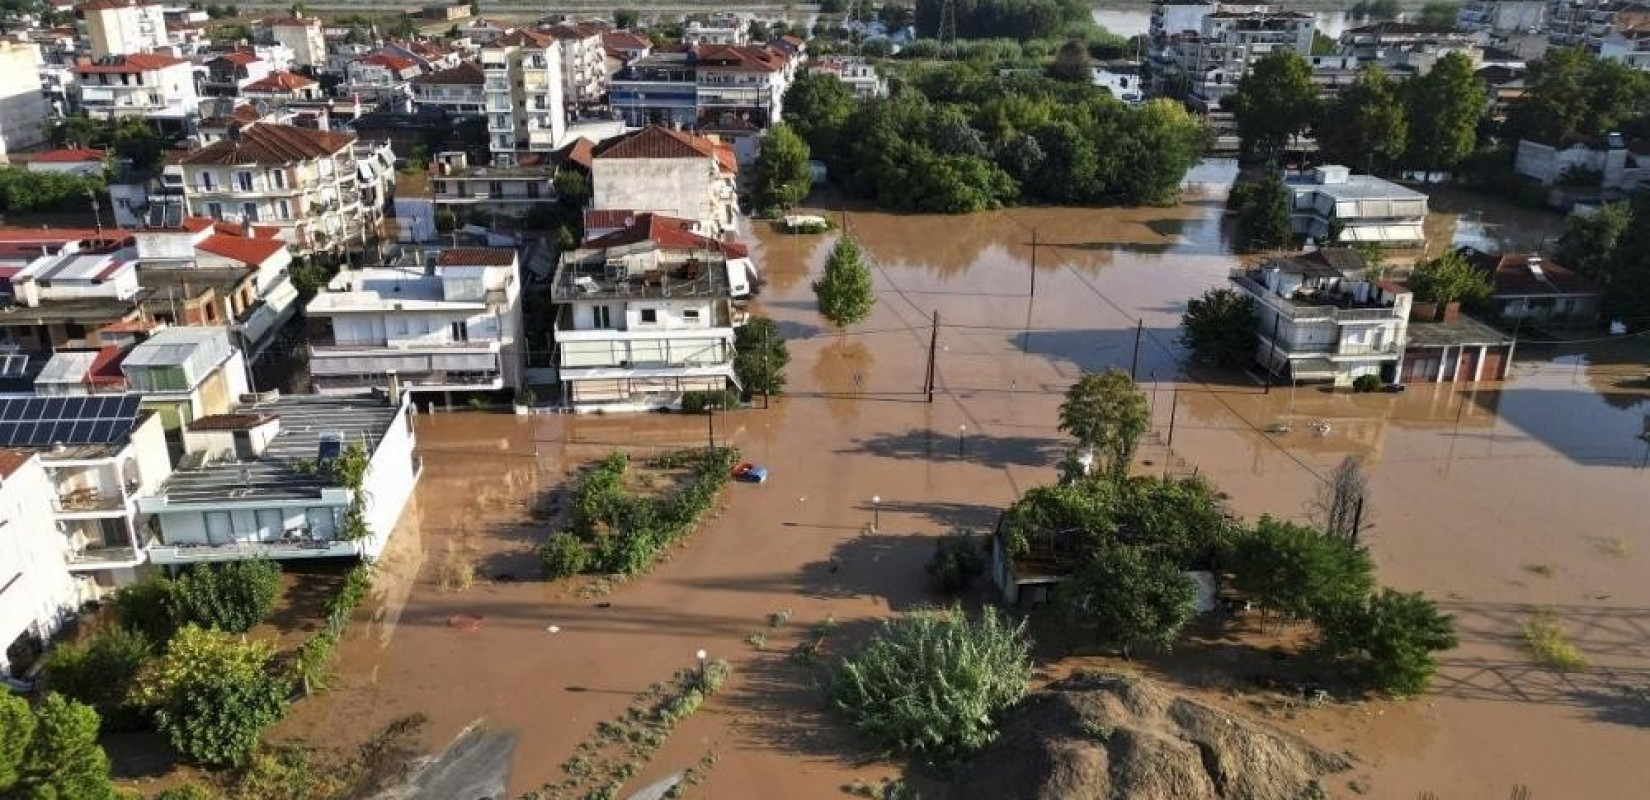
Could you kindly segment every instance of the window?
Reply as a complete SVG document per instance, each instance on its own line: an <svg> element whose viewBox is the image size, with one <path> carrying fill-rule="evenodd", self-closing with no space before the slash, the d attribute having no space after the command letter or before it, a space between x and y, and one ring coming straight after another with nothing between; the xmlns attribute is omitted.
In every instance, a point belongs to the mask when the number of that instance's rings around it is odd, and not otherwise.
<svg viewBox="0 0 1650 800"><path fill-rule="evenodd" d="M203 190L208 191L214 191L214 179L212 173L208 172L202 172L200 175L200 184Z"/></svg>
<svg viewBox="0 0 1650 800"><path fill-rule="evenodd" d="M276 203L277 215L280 220L291 220L291 215L289 202L285 200L281 200Z"/></svg>
<svg viewBox="0 0 1650 800"><path fill-rule="evenodd" d="M462 321L454 321L450 325L452 340L456 342L468 342L468 337L466 323Z"/></svg>
<svg viewBox="0 0 1650 800"><path fill-rule="evenodd" d="M697 309L682 310L682 316L685 321L693 322L697 322L700 320L701 312Z"/></svg>
<svg viewBox="0 0 1650 800"><path fill-rule="evenodd" d="M608 329L612 328L610 307L603 305L593 307L594 324L593 328L600 329Z"/></svg>
<svg viewBox="0 0 1650 800"><path fill-rule="evenodd" d="M223 213L222 204L217 202L210 202L206 204L207 214L210 218L220 221L223 220Z"/></svg>
<svg viewBox="0 0 1650 800"><path fill-rule="evenodd" d="M247 202L242 204L242 215L243 221L252 221L254 222L258 220L258 207L256 203Z"/></svg>
<svg viewBox="0 0 1650 800"><path fill-rule="evenodd" d="M253 177L250 172L242 171L235 173L235 181L237 189L241 191L253 191Z"/></svg>
<svg viewBox="0 0 1650 800"><path fill-rule="evenodd" d="M642 309L640 312L640 319L642 323L657 323L657 309Z"/></svg>
<svg viewBox="0 0 1650 800"><path fill-rule="evenodd" d="M270 179L274 188L281 189L286 189L286 174L284 170L272 170L270 173Z"/></svg>

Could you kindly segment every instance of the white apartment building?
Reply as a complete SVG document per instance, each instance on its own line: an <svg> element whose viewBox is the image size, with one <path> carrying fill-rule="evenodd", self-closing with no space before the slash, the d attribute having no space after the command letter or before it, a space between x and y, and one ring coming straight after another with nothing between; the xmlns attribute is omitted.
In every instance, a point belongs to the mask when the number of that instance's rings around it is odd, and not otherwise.
<svg viewBox="0 0 1650 800"><path fill-rule="evenodd" d="M485 75L479 65L472 61L465 61L452 68L426 74L413 79L412 83L413 101L418 108L439 108L456 115L481 113L484 108L485 96L484 89Z"/></svg>
<svg viewBox="0 0 1650 800"><path fill-rule="evenodd" d="M1549 2L1545 0L1466 0L1461 5L1457 15L1456 28L1471 34L1517 34L1545 30Z"/></svg>
<svg viewBox="0 0 1650 800"><path fill-rule="evenodd" d="M553 160L533 153L519 155L514 166L470 165L468 154L460 151L445 151L434 155L430 171L424 178L422 196L427 197L434 208L452 213L456 219L521 219L530 214L535 207L555 205L560 201L553 185L559 168ZM414 187L408 185L408 191L398 194L398 200L419 194Z"/></svg>
<svg viewBox="0 0 1650 800"><path fill-rule="evenodd" d="M263 20L259 25L262 36L269 42L283 45L291 50L293 66L309 68L317 68L326 66L328 52L321 19L298 15L292 17Z"/></svg>
<svg viewBox="0 0 1650 800"><path fill-rule="evenodd" d="M90 0L75 7L76 14L84 21L86 41L93 59L100 59L113 55L141 54L167 47L169 43L162 4L156 0Z"/></svg>
<svg viewBox="0 0 1650 800"><path fill-rule="evenodd" d="M263 558L282 560L333 557L375 558L382 552L421 473L411 415L410 396L392 389L387 398L381 393L331 397L262 395L231 413L196 419L183 433L185 456L163 486L139 500L140 510L154 517L158 541L148 549L154 564L172 565ZM358 446L368 460L359 487L347 486L332 468Z"/></svg>
<svg viewBox="0 0 1650 800"><path fill-rule="evenodd" d="M734 300L749 295L755 272L743 246L705 236L695 221L645 213L634 218L628 227L605 234L562 256L552 282L557 373L566 401L579 411L644 409L678 404L684 391L723 390L735 382L732 363L734 330L745 316Z"/></svg>
<svg viewBox="0 0 1650 800"><path fill-rule="evenodd" d="M1345 30L1340 37L1341 54L1356 57L1356 66L1373 65L1398 76L1423 75L1429 72L1437 60L1448 54L1455 53L1466 56L1476 69L1483 57L1482 48L1471 35L1448 28L1397 22L1383 22Z"/></svg>
<svg viewBox="0 0 1650 800"><path fill-rule="evenodd" d="M42 60L38 44L0 40L0 163L4 163L7 154L38 145L45 141L45 125L50 106L42 89L41 76Z"/></svg>
<svg viewBox="0 0 1650 800"><path fill-rule="evenodd" d="M1425 245L1424 223L1428 212L1428 195L1373 176L1351 174L1347 167L1336 165L1323 165L1306 174L1290 176L1285 180L1292 193L1291 214L1291 232L1324 244L1376 243L1389 246L1418 247Z"/></svg>
<svg viewBox="0 0 1650 800"><path fill-rule="evenodd" d="M1237 270L1231 277L1237 289L1253 298L1259 333L1257 361L1275 374L1293 381L1330 381L1337 386L1349 386L1359 377L1372 374L1385 382L1396 382L1398 365L1404 351L1413 296L1408 290L1389 283L1368 281L1361 278L1362 261L1354 251L1329 249L1268 262L1261 267Z"/></svg>
<svg viewBox="0 0 1650 800"><path fill-rule="evenodd" d="M421 69L416 61L399 55L379 51L351 61L346 67L343 91L364 102L388 104L393 111L405 111L409 109L412 96L412 80L421 74Z"/></svg>
<svg viewBox="0 0 1650 800"><path fill-rule="evenodd" d="M1296 12L1272 10L1262 6L1261 10L1244 11L1223 9L1203 14L1197 33L1170 34L1153 57L1156 62L1154 74L1161 82L1172 76L1183 76L1189 87L1190 101L1206 109L1213 108L1236 90L1236 85L1254 62L1275 50L1291 50L1304 58L1310 55L1315 27L1312 15Z"/></svg>
<svg viewBox="0 0 1650 800"><path fill-rule="evenodd" d="M228 411L250 388L245 355L232 345L229 329L221 327L179 327L161 329L129 350L121 363L128 391L143 395L142 409L153 411L161 417L163 428L174 434L193 420Z"/></svg>
<svg viewBox="0 0 1650 800"><path fill-rule="evenodd" d="M1598 52L1599 58L1617 61L1636 70L1650 70L1650 29L1642 28L1624 30L1611 30L1600 40Z"/></svg>
<svg viewBox="0 0 1650 800"><path fill-rule="evenodd" d="M684 42L690 46L698 46L704 44L729 45L741 45L749 43L749 27L744 17L733 13L716 13L707 21L692 20L686 27L683 37Z"/></svg>
<svg viewBox="0 0 1650 800"><path fill-rule="evenodd" d="M603 42L604 29L594 25L579 23L561 23L544 30L560 43L561 71L563 82L563 100L569 108L588 109L603 104L607 90L606 49Z"/></svg>
<svg viewBox="0 0 1650 800"><path fill-rule="evenodd" d="M484 45L481 55L489 148L496 166L513 166L518 150L549 152L560 145L566 130L566 115L563 87L561 42L548 34L524 29L513 32Z"/></svg>
<svg viewBox="0 0 1650 800"><path fill-rule="evenodd" d="M781 118L783 97L793 80L797 63L775 48L759 45L701 45L693 51L697 89L696 100L698 115L695 130L717 134L734 146L742 164L754 161L760 146L760 133Z"/></svg>
<svg viewBox="0 0 1650 800"><path fill-rule="evenodd" d="M186 155L179 162L188 215L273 227L298 256L356 246L376 237L393 175L393 155L387 147L360 144L355 135L262 122L232 127L226 137Z"/></svg>
<svg viewBox="0 0 1650 800"><path fill-rule="evenodd" d="M33 497L45 499L52 521L52 531L63 540L68 571L76 578L75 595L80 602L98 599L137 578L137 569L146 561L150 532L147 515L138 508L138 498L158 488L171 474L171 462L159 416L140 409L141 396L134 394L108 394L104 395L51 397L15 396L0 399L0 446L36 452L50 488Z"/></svg>
<svg viewBox="0 0 1650 800"><path fill-rule="evenodd" d="M134 52L127 55L116 54L77 64L75 68L80 105L91 117L103 119L132 116L140 116L179 132L191 132L199 101L193 67L189 61L159 54Z"/></svg>
<svg viewBox="0 0 1650 800"><path fill-rule="evenodd" d="M42 643L50 639L83 601L77 583L68 570L69 549L66 538L56 530L50 498L55 495L37 453L28 450L0 449L0 648L0 676L19 677L20 665L9 662L10 645L28 637Z"/></svg>
<svg viewBox="0 0 1650 800"><path fill-rule="evenodd" d="M597 147L592 163L592 210L616 210L636 212L654 212L671 217L693 220L712 236L736 229L738 215L736 188L738 165L733 149L722 141L653 125Z"/></svg>
<svg viewBox="0 0 1650 800"><path fill-rule="evenodd" d="M886 96L888 92L887 82L867 60L861 57L828 55L813 60L808 67L810 71L831 74L844 83L853 93L856 99L863 100L873 99ZM1135 86L1134 93L1138 94L1139 88Z"/></svg>
<svg viewBox="0 0 1650 800"><path fill-rule="evenodd" d="M439 250L410 248L399 253L386 266L342 271L310 301L305 313L310 322L309 372L316 391L325 393L387 387L394 376L406 392L518 389L521 381L522 312L516 251L510 249L473 247Z"/></svg>

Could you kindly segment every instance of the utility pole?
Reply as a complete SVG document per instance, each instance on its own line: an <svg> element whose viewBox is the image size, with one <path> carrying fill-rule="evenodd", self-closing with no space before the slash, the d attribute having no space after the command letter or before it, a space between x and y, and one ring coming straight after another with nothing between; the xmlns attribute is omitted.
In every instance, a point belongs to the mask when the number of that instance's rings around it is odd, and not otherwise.
<svg viewBox="0 0 1650 800"><path fill-rule="evenodd" d="M763 382L762 387L763 407L766 411L769 407L769 394L768 387L771 382L771 376L768 371L769 367L768 351L769 337L767 326L763 326L762 351L762 369L761 374Z"/></svg>
<svg viewBox="0 0 1650 800"><path fill-rule="evenodd" d="M1038 233L1037 229L1033 228L1032 233L1032 240L1030 266L1030 295L1035 297L1036 283L1037 249L1038 247Z"/></svg>
<svg viewBox="0 0 1650 800"><path fill-rule="evenodd" d="M1172 448L1175 426L1175 422L1178 406L1178 386L1174 391L1172 396L1171 411L1167 436L1166 447Z"/></svg>
<svg viewBox="0 0 1650 800"><path fill-rule="evenodd" d="M1272 378L1277 352L1277 337L1282 314L1274 312L1274 323L1271 335L1268 362L1265 366L1265 393L1269 395L1272 385Z"/></svg>
<svg viewBox="0 0 1650 800"><path fill-rule="evenodd" d="M714 424L715 401L713 400L707 407L707 419L709 450L713 453L715 449Z"/></svg>
<svg viewBox="0 0 1650 800"><path fill-rule="evenodd" d="M1133 353L1130 372L1131 382L1136 379L1144 322L1142 317L1137 323L1137 329L1134 342Z"/></svg>
<svg viewBox="0 0 1650 800"><path fill-rule="evenodd" d="M933 402L936 378L936 364L937 334L939 322L939 312L935 310L932 317L931 337L929 349L925 384L926 402L931 404Z"/></svg>

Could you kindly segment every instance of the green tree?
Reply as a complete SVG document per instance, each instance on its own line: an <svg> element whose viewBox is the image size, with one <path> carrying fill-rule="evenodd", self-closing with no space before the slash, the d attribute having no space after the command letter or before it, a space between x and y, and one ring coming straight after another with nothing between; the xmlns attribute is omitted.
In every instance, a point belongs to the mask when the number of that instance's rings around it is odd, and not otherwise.
<svg viewBox="0 0 1650 800"><path fill-rule="evenodd" d="M1353 5L1348 13L1353 19L1362 20L1389 21L1397 19L1403 9L1397 0L1361 0Z"/></svg>
<svg viewBox="0 0 1650 800"><path fill-rule="evenodd" d="M1612 262L1619 240L1633 222L1632 209L1626 202L1604 203L1592 212L1574 212L1567 218L1565 231L1558 240L1555 261L1606 286L1610 283Z"/></svg>
<svg viewBox="0 0 1650 800"><path fill-rule="evenodd" d="M1236 248L1242 252L1257 252L1287 247L1293 240L1290 224L1291 191L1276 171L1269 170L1259 178L1240 178L1231 189L1227 207L1235 212L1234 235Z"/></svg>
<svg viewBox="0 0 1650 800"><path fill-rule="evenodd" d="M1237 537L1228 560L1238 590L1258 603L1263 609L1299 620L1312 619L1317 614L1359 602L1374 589L1373 564L1366 551L1329 537L1313 529L1263 516L1255 526Z"/></svg>
<svg viewBox="0 0 1650 800"><path fill-rule="evenodd" d="M96 712L90 707L54 693L48 695L33 710L25 699L8 694L0 694L0 797L30 800L115 800L119 795L109 779L109 761L97 740L99 721Z"/></svg>
<svg viewBox="0 0 1650 800"><path fill-rule="evenodd" d="M953 8L956 35L963 39L986 39L1005 38L1018 40L1045 39L1059 35L1074 25L1090 22L1089 6L1076 0L971 0L971 2L955 4ZM920 37L937 38L945 0L916 0L914 7L914 23Z"/></svg>
<svg viewBox="0 0 1650 800"><path fill-rule="evenodd" d="M1179 567L1160 555L1129 546L1107 546L1091 552L1069 580L1057 589L1055 598L1067 627L1089 640L1118 646L1127 659L1134 644L1147 644L1163 649L1169 649L1183 627L1195 615L1195 586Z"/></svg>
<svg viewBox="0 0 1650 800"><path fill-rule="evenodd" d="M832 73L810 72L798 77L787 90L784 99L784 120L795 133L802 138L814 155L828 160L838 152L839 138L850 116L854 113L856 102L851 89Z"/></svg>
<svg viewBox="0 0 1650 800"><path fill-rule="evenodd" d="M640 15L635 9L622 8L614 11L613 16L615 27L622 30L630 30L636 27L640 20Z"/></svg>
<svg viewBox="0 0 1650 800"><path fill-rule="evenodd" d="M1408 284L1418 301L1436 303L1441 307L1450 302L1472 303L1487 298L1492 289L1489 275L1472 264L1458 251L1448 251L1435 258L1417 263L1408 279Z"/></svg>
<svg viewBox="0 0 1650 800"><path fill-rule="evenodd" d="M958 609L920 612L883 621L879 630L859 649L845 659L832 684L833 703L846 714L855 729L884 748L938 761L953 761L967 756L995 738L997 721L1029 690L1030 664L1023 624L1015 626L988 606L977 621Z"/></svg>
<svg viewBox="0 0 1650 800"><path fill-rule="evenodd" d="M1488 98L1482 81L1477 77L1471 60L1461 53L1451 52L1438 59L1430 71L1407 82L1404 87L1409 130L1405 162L1409 167L1430 172L1451 169L1473 152L1476 146L1478 125L1487 110Z"/></svg>
<svg viewBox="0 0 1650 800"><path fill-rule="evenodd" d="M137 169L156 169L162 164L166 143L147 120L141 117L125 117L115 124L111 137L111 146L119 157L130 160Z"/></svg>
<svg viewBox="0 0 1650 800"><path fill-rule="evenodd" d="M245 633L269 615L280 592L281 579L279 566L266 558L194 566L175 579L171 597L173 617L181 624L190 624L235 633Z"/></svg>
<svg viewBox="0 0 1650 800"><path fill-rule="evenodd" d="M1318 91L1312 80L1311 67L1302 57L1290 50L1279 48L1256 60L1248 73L1242 77L1231 100L1245 152L1271 159L1290 142L1293 137L1305 132L1318 117Z"/></svg>
<svg viewBox="0 0 1650 800"><path fill-rule="evenodd" d="M1581 48L1554 48L1530 63L1525 78L1526 90L1523 97L1510 109L1502 132L1511 138L1524 138L1552 144L1564 143L1582 131L1590 114L1589 96L1585 88L1587 76L1593 57Z"/></svg>
<svg viewBox="0 0 1650 800"><path fill-rule="evenodd" d="M1254 304L1250 295L1228 288L1211 288L1199 297L1190 299L1182 319L1180 341L1199 362L1225 369L1239 369L1254 360L1258 338Z"/></svg>
<svg viewBox="0 0 1650 800"><path fill-rule="evenodd" d="M581 573L588 564L588 554L584 545L575 535L565 532L559 532L551 536L540 546L538 554L545 571L546 578L552 580Z"/></svg>
<svg viewBox="0 0 1650 800"><path fill-rule="evenodd" d="M1050 76L1058 80L1073 82L1092 82L1093 78L1091 60L1087 46L1082 40L1070 39L1060 46L1049 69Z"/></svg>
<svg viewBox="0 0 1650 800"><path fill-rule="evenodd" d="M1459 3L1431 0L1422 6L1417 16L1417 22L1421 25L1447 29L1453 29L1457 21L1460 7Z"/></svg>
<svg viewBox="0 0 1650 800"><path fill-rule="evenodd" d="M232 765L244 762L257 745L264 730L284 717L292 688L289 678L277 673L272 664L273 649L267 642L242 640L236 635L189 626L181 628L165 653L145 670L133 692L134 701L154 711L158 731L166 735L175 750L186 759L212 765Z"/></svg>
<svg viewBox="0 0 1650 800"><path fill-rule="evenodd" d="M858 241L845 232L838 240L827 259L822 277L812 283L822 315L842 329L868 317L876 300L870 272L863 260Z"/></svg>
<svg viewBox="0 0 1650 800"><path fill-rule="evenodd" d="M1202 123L1188 112L1183 104L1156 98L1125 117L1124 134L1115 138L1116 165L1112 173L1113 185L1110 190L1128 201L1145 204L1172 205L1178 197L1181 183L1188 170L1200 159L1207 143L1207 134Z"/></svg>
<svg viewBox="0 0 1650 800"><path fill-rule="evenodd" d="M954 595L964 590L985 570L985 556L977 539L969 530L959 528L936 540L934 552L925 569L934 587L943 594Z"/></svg>
<svg viewBox="0 0 1650 800"><path fill-rule="evenodd" d="M90 147L107 141L107 126L84 115L69 115L50 124L47 136L58 147Z"/></svg>
<svg viewBox="0 0 1650 800"><path fill-rule="evenodd" d="M746 323L735 330L734 372L747 396L758 393L768 395L781 393L786 381L784 370L791 357L783 333L771 319L761 316L752 316Z"/></svg>
<svg viewBox="0 0 1650 800"><path fill-rule="evenodd" d="M1408 123L1404 106L1394 85L1378 67L1369 65L1361 69L1358 78L1329 104L1315 126L1316 135L1324 160L1358 168L1367 173L1387 172L1403 156L1407 145Z"/></svg>
<svg viewBox="0 0 1650 800"><path fill-rule="evenodd" d="M1150 426L1149 408L1145 395L1126 372L1113 367L1102 373L1086 373L1068 389L1059 410L1059 429L1077 439L1079 448L1092 456L1101 472L1116 476L1126 476L1139 441Z"/></svg>
<svg viewBox="0 0 1650 800"><path fill-rule="evenodd" d="M1620 237L1610 263L1607 285L1602 304L1604 313L1611 319L1621 321L1634 331L1650 328L1650 196L1641 193L1634 196L1630 223Z"/></svg>
<svg viewBox="0 0 1650 800"><path fill-rule="evenodd" d="M1414 695L1425 691L1436 671L1436 652L1454 648L1459 644L1452 617L1439 613L1435 604L1419 593L1404 593L1386 589L1363 600L1329 610L1319 621L1323 651L1331 657L1348 661L1351 673L1370 689L1397 695Z"/></svg>
<svg viewBox="0 0 1650 800"><path fill-rule="evenodd" d="M115 625L93 635L82 642L64 642L57 645L48 653L45 663L46 684L49 689L75 701L87 704L96 709L106 730L123 730L135 728L143 722L141 714L128 700L128 693L138 674L153 654L153 645L144 634Z"/></svg>
<svg viewBox="0 0 1650 800"><path fill-rule="evenodd" d="M553 182L553 187L561 205L569 209L582 209L588 202L593 194L588 175L576 170L564 169L558 171Z"/></svg>
<svg viewBox="0 0 1650 800"><path fill-rule="evenodd" d="M142 634L150 643L163 643L170 640L179 625L173 613L173 594L175 587L173 581L161 575L152 575L116 590L112 600L112 604L116 621L124 628Z"/></svg>
<svg viewBox="0 0 1650 800"><path fill-rule="evenodd" d="M776 215L785 212L801 203L810 191L812 184L812 172L809 166L810 153L807 144L783 122L772 127L762 141L761 148L753 169L752 188L756 208L763 214Z"/></svg>

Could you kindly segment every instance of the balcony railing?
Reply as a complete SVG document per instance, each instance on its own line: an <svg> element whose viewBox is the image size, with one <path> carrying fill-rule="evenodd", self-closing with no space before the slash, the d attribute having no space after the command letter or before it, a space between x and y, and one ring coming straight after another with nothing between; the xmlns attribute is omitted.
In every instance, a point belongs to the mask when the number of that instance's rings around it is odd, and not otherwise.
<svg viewBox="0 0 1650 800"><path fill-rule="evenodd" d="M142 555L136 547L128 545L113 547L89 547L76 551L70 551L67 555L67 561L70 568L117 568L131 565L142 560Z"/></svg>
<svg viewBox="0 0 1650 800"><path fill-rule="evenodd" d="M1301 304L1281 297L1253 278L1246 269L1233 270L1230 277L1237 285L1258 301L1284 318L1294 321L1315 320L1329 320L1342 323L1351 322L1377 322L1399 320L1401 316L1394 307L1386 306L1367 308L1343 308L1332 305L1311 305Z"/></svg>

